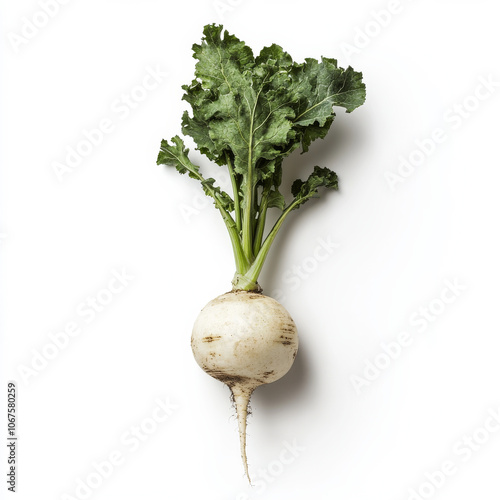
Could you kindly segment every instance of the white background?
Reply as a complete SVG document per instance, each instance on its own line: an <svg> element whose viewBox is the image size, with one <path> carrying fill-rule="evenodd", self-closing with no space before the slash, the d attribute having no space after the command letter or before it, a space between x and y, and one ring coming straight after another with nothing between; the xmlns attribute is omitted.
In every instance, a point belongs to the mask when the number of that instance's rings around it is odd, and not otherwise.
<svg viewBox="0 0 500 500"><path fill-rule="evenodd" d="M2 421L0 435L6 436L5 405L7 380L18 381L18 497L23 500L85 498L82 482L91 481L90 499L314 499L375 500L499 498L500 432L490 415L500 408L498 216L500 87L498 9L497 1L360 1L354 2L246 0L200 1L68 1L42 27L26 27L31 20L44 24L40 1L2 1L1 237ZM340 177L340 189L292 214L276 243L259 282L268 294L279 297L297 322L302 344L295 365L284 379L254 392L247 447L254 488L247 485L240 460L236 423L227 388L198 369L190 350L190 329L203 304L230 288L233 266L230 245L221 219L194 181L155 164L160 141L180 132L182 84L192 81L194 67L190 46L200 41L204 24L221 22L256 51L276 41L297 60L325 55L363 72L367 88L367 103L350 115L340 110L328 138L314 144L308 155L294 154L289 160L284 182L306 175L315 163L333 168ZM58 177L53 167L105 119L111 129L77 166ZM104 309L91 318L86 301L91 297L111 298L105 290L115 271L131 278ZM387 172L397 173L404 158L420 163L391 189ZM53 339L73 321L81 330L54 353ZM104 480L92 465L108 461L110 456L122 458ZM314 259L321 240L336 243L328 258ZM157 397L176 407L162 423ZM158 84L139 89L149 69L157 72ZM144 441L132 446L131 432L142 425ZM398 352L393 343L404 331L409 343ZM432 146L428 139L440 128L442 143ZM418 153L417 141L425 141L429 154ZM434 474L446 462L453 474ZM194 151L193 157L207 170L210 165ZM383 344L393 346L393 359L384 354ZM3 441L0 471L7 472ZM126 94L140 99L124 106Z"/></svg>

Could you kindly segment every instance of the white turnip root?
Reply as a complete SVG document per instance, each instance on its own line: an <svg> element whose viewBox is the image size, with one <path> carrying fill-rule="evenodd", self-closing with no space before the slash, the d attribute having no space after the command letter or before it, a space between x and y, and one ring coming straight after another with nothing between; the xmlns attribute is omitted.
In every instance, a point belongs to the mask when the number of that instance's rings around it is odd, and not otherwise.
<svg viewBox="0 0 500 500"><path fill-rule="evenodd" d="M338 175L327 167L311 166L307 177L297 179L290 185L291 197L282 189L283 160L300 147L305 154L316 139L324 139L336 115L334 107L343 108L349 113L364 103L366 92L361 73L340 67L335 59L324 57L319 60L309 58L299 64L276 43L263 48L258 56L244 43L218 25L206 25L201 44L193 44L193 56L196 60L195 77L189 85L184 85L183 99L191 105L192 112L185 111L182 117L182 132L193 140L198 151L212 162L227 169L233 195L223 190L215 178L204 176L202 165L194 164L184 141L179 135L162 141L157 163L171 167L197 181L220 213L227 230L234 255L235 271L232 291L213 300L203 309L195 323L192 335L192 348L197 361L204 371L229 386L236 404L242 457L246 474L249 478L246 454L246 420L250 397L255 387L278 380L290 369L298 349L297 329L288 312L276 301L262 294L258 279L275 238L289 214L320 195L320 189L338 189ZM269 212L274 209L279 211L271 228L267 226ZM199 245L201 259L204 247L213 243L205 234ZM202 276L193 276L198 287L205 281ZM203 269L219 272L208 261ZM188 260L185 268L191 269Z"/></svg>
<svg viewBox="0 0 500 500"><path fill-rule="evenodd" d="M202 369L208 374L226 384L231 390L236 407L240 439L241 454L246 474L250 482L246 453L246 425L248 404L252 393L256 387L278 380L289 371L297 354L298 338L296 326L286 309L274 299L260 293L241 291L233 291L220 296L208 303L200 313L194 325L191 343L195 359Z"/></svg>

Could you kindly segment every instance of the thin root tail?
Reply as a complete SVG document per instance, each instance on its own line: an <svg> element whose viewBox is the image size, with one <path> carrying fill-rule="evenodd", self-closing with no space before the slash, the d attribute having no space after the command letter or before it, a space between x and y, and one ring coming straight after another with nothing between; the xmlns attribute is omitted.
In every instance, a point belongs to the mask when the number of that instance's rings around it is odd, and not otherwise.
<svg viewBox="0 0 500 500"><path fill-rule="evenodd" d="M240 441L241 457L243 462L245 473L250 484L252 484L249 474L246 451L246 427L247 423L248 407L253 388L242 387L238 385L230 387L234 400L236 408L238 423Z"/></svg>

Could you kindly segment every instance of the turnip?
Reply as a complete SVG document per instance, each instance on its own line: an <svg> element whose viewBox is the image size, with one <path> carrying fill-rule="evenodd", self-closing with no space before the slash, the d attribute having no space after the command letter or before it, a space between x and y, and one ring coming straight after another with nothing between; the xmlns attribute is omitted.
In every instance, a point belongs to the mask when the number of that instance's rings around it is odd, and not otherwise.
<svg viewBox="0 0 500 500"><path fill-rule="evenodd" d="M238 420L241 454L246 475L250 482L246 454L246 430L248 406L252 392L259 386L278 380L289 371L297 354L298 344L297 328L290 315L282 305L262 292L258 279L273 241L288 214L318 194L318 188L338 189L337 175L327 168L315 166L306 180L297 179L291 186L291 200L286 202L281 190L283 159L300 146L305 153L313 141L325 137L335 117L333 106L343 107L349 113L365 102L365 89L361 73L338 67L336 60L323 57L320 62L310 58L298 64L276 44L263 48L256 58L246 44L217 25L207 25L201 44L192 45L196 61L195 78L190 85L184 85L184 98L192 107L192 116L186 111L182 118L182 133L191 137L200 152L218 165L227 167L232 184L232 196L221 189L213 178L206 178L188 156L189 151L180 137L175 135L170 142L162 140L157 163L175 167L180 172L198 180L221 214L228 231L234 255L236 271L232 281L232 290L214 299L203 308L194 324L191 341L194 357L203 370L229 387L235 403ZM277 208L280 212L272 228L266 233L266 218L271 208Z"/></svg>
<svg viewBox="0 0 500 500"><path fill-rule="evenodd" d="M192 334L192 349L196 360L203 370L212 376L228 385L231 390L237 410L241 447L241 453L247 477L248 471L245 448L247 407L253 390L260 385L272 382L280 378L288 372L297 353L298 345L297 329L292 319L283 306L273 299L260 293L241 291L233 291L218 297L205 306L195 322Z"/></svg>

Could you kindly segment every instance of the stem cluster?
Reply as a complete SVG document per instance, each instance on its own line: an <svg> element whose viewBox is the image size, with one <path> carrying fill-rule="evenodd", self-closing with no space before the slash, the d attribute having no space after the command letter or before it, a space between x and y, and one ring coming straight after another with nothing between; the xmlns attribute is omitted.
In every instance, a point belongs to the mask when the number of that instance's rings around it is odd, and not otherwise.
<svg viewBox="0 0 500 500"><path fill-rule="evenodd" d="M228 156L227 162L233 190L234 208L234 217L225 209L219 207L231 239L236 267L236 271L233 281L233 290L261 291L257 281L269 251L274 240L285 219L289 213L315 194L311 192L301 197L297 197L287 206L283 209L281 214L264 239L264 236L271 182L265 184L259 197L258 190L253 187L251 181L253 168L250 162L246 183L247 189L245 196L245 210L241 209L242 199L241 188L241 176L236 175Z"/></svg>

